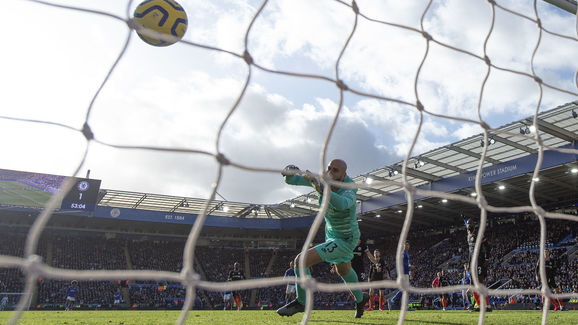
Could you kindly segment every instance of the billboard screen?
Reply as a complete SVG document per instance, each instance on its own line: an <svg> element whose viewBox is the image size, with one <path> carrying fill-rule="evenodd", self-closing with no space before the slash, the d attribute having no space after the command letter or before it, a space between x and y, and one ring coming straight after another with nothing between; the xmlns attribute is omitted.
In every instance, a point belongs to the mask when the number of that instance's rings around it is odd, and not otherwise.
<svg viewBox="0 0 578 325"><path fill-rule="evenodd" d="M29 207L42 208L47 203L51 196L59 192L63 182L68 178L63 176L19 171L0 169L0 205L9 206ZM73 178L75 182L73 188L69 191L60 204L61 209L68 210L80 210L93 211L97 203L97 199L101 181L93 179Z"/></svg>

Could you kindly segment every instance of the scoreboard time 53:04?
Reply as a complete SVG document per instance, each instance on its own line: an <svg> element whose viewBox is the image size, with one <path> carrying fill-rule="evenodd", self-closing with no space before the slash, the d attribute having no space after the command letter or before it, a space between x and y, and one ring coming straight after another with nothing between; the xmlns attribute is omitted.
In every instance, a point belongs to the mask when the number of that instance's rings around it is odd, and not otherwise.
<svg viewBox="0 0 578 325"><path fill-rule="evenodd" d="M74 185L64 198L61 205L61 209L66 210L72 209L77 210L94 211L95 207L96 207L101 180L80 178L74 178L75 182Z"/></svg>

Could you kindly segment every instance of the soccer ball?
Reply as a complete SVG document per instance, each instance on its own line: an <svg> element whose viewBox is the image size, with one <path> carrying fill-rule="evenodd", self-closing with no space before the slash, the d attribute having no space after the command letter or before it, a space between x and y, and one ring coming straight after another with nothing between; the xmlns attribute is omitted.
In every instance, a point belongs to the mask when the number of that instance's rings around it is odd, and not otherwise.
<svg viewBox="0 0 578 325"><path fill-rule="evenodd" d="M134 12L134 21L137 33L142 40L151 45L161 47L173 44L182 38L186 31L188 22L186 13L183 7L174 0L146 0L138 5ZM147 36L142 28L153 30L161 34L175 37L171 39L163 39L151 36Z"/></svg>

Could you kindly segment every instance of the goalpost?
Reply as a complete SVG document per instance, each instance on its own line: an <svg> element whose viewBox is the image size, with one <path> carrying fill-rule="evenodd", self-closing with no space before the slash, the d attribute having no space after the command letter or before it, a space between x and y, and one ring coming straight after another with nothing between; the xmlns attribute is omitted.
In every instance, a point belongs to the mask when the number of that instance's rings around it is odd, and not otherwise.
<svg viewBox="0 0 578 325"><path fill-rule="evenodd" d="M186 286L186 299L177 323L183 325L194 302L196 289L213 291L238 290L284 285L289 281L282 277L221 283L205 281L194 270L195 247L209 210L222 180L224 167L236 168L245 171L279 174L281 166L264 168L234 159L221 143L224 130L235 113L240 111L241 102L248 97L248 90L257 74L262 75L281 76L298 80L314 80L334 90L336 107L319 153L317 177L325 168L329 154L328 149L338 123L347 112L345 96L353 95L395 106L417 116L417 130L407 148L402 170L404 176L424 125L424 117L429 116L481 127L486 144L492 127L483 119L483 103L492 95L487 93L487 81L495 74L507 74L532 82L537 95L534 116L539 112L545 91L578 98L578 71L574 71L571 86L566 79L561 83L551 78L547 60L537 60L539 50L544 50L541 41L543 35L565 40L570 52L578 45L578 18L573 35L557 33L544 26L537 7L537 0L527 2L533 7L532 16L501 5L501 1L489 0L485 2L489 10L489 24L479 39L484 40L480 51L456 47L452 41L438 36L425 26L426 17L441 3L434 1L426 1L417 25L411 26L379 18L379 13L368 11L362 2L334 0L321 3L329 10L347 10L349 19L346 23L348 32L339 41L341 45L334 61L327 64L332 75L312 73L293 67L271 68L267 59L255 56L250 46L256 24L275 1L261 1L255 9L248 25L244 27L244 49L239 51L205 42L181 40L179 44L196 51L211 51L220 55L219 60L231 60L239 63L245 71L236 84L234 101L225 108L226 113L221 121L213 143L187 148L158 145L125 145L121 143L108 143L104 135L91 128L90 116L99 112L96 103L103 91L108 89L111 77L127 63L123 60L135 42L133 24L129 14L133 1L127 1L126 15L122 16L106 11L47 1L27 0L32 4L50 9L114 20L126 25L117 29L127 35L116 57L111 57L103 78L90 99L82 129L78 129L62 123L48 121L44 118L13 117L19 114L1 114L0 119L9 122L49 126L82 134L85 140L85 148L72 174L79 175L88 156L96 145L122 150L144 150L152 153L171 152L214 159L215 174L211 192L188 237L183 254L182 272L124 270L94 271L61 269L49 266L36 254L40 235L60 202L73 185L72 178L65 181L60 192L52 196L32 226L27 237L23 257L0 256L0 268L20 268L26 276L24 293L21 297L10 323L15 325L29 305L38 277L54 279L74 280L161 280L179 282ZM345 70L353 64L347 54L356 38L365 31L367 24L375 24L385 29L402 31L415 41L421 42L421 51L415 64L406 69L413 74L405 78L406 92L403 97L348 81L356 73ZM420 85L434 47L481 64L480 84L473 102L472 116L449 116L432 109L433 104L424 101L425 95ZM412 187L405 176L398 185L405 189L408 207L396 252L397 274L403 274L402 254L412 221L415 195L422 195L462 201L479 207L481 211L479 233L471 263L471 270L475 270L488 212L518 213L527 212L536 214L540 222L540 275L545 280L543 249L546 241L546 218L578 221L574 215L548 212L534 202L534 181L528 194L533 205L510 208L492 206L487 203L482 191L481 174L487 150L487 145L482 151L475 183L476 192L480 194L475 198L433 191L426 191ZM504 66L488 52L488 43L494 39L495 18L497 14L516 17L529 24L534 24L538 37L529 58L529 71L516 65ZM543 281L543 289L489 290L472 271L472 286L453 286L436 289L412 287L401 279L358 284L350 288L386 287L403 290L399 324L405 321L409 293L428 294L459 291L469 288L480 293L482 304L478 323L485 324L484 297L489 295L508 296L516 294L533 294L564 298L576 297L576 293L553 294ZM313 306L313 292L317 290L331 292L344 291L351 287L341 284L324 284L309 278L301 278L299 282L307 292L307 304L302 323L308 322ZM552 148L541 143L540 133L536 132L533 138L539 150L534 176L538 177L544 150L556 150L562 153L577 155L577 150ZM310 246L323 220L323 216L328 207L328 201L325 197L304 244L304 249ZM546 0L553 4L576 14L576 3L571 0ZM541 324L547 324L549 302L546 298ZM391 49L402 54L406 49ZM534 118L534 128L541 129ZM355 187L367 186L357 183ZM64 91L62 96L70 95Z"/></svg>

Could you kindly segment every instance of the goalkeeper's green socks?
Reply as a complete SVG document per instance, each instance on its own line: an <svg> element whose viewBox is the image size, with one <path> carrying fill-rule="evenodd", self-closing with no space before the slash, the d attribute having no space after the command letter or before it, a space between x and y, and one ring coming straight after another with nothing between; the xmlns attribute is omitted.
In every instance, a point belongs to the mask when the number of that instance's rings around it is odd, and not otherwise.
<svg viewBox="0 0 578 325"><path fill-rule="evenodd" d="M306 291L298 284L300 283L296 283L296 297L297 301L303 305L305 305L306 301ZM300 275L299 267L295 266L294 269L297 279L298 277L299 279ZM310 268L305 268L307 276L311 276L311 273Z"/></svg>
<svg viewBox="0 0 578 325"><path fill-rule="evenodd" d="M350 266L350 271L347 275L341 276L345 283L358 283L358 276L354 269ZM350 290L350 291L355 297L355 299L357 303L361 302L363 298L363 294L362 290L358 289L354 289L356 290Z"/></svg>
<svg viewBox="0 0 578 325"><path fill-rule="evenodd" d="M358 283L358 278L357 274L354 269L350 267L350 272L346 275L341 277L345 283ZM296 296L299 303L305 305L306 301L306 292L297 282L296 287ZM355 290L350 290L353 295L354 295L356 302L361 302L363 298L363 292L359 288ZM298 267L295 267L294 270L297 278L301 277L300 276L300 272ZM306 268L306 275L311 276L310 268Z"/></svg>

